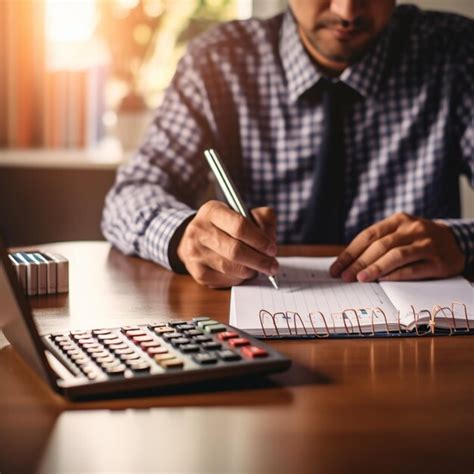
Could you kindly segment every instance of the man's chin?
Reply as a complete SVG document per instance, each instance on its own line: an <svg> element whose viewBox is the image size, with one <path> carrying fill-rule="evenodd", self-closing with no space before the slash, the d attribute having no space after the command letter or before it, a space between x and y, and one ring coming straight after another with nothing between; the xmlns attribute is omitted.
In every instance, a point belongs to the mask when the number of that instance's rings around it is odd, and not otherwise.
<svg viewBox="0 0 474 474"><path fill-rule="evenodd" d="M364 53L367 50L369 41L366 41L366 38L355 39L350 42L341 40L336 38L332 35L324 35L328 37L320 38L316 38L311 42L318 52L328 60L333 62L346 64L357 61Z"/></svg>

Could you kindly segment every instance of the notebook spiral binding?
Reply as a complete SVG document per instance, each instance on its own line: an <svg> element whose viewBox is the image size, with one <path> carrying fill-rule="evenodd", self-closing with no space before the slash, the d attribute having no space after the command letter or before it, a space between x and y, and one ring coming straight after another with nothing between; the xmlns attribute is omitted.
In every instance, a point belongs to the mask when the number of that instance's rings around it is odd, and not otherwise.
<svg viewBox="0 0 474 474"><path fill-rule="evenodd" d="M325 315L320 310L308 314L309 325L305 323L299 313L290 311L272 313L263 308L259 312L259 320L264 338L299 337L315 338L364 337L428 336L443 335L474 334L474 328L470 327L467 308L464 303L453 301L450 307L434 305L431 310L423 309L417 312L414 306L410 306L415 321L414 331L402 326L400 319L400 310L397 311L397 330L390 329L386 314L380 307L368 308L348 308L339 313L331 313L332 325L332 332ZM370 332L364 332L359 317L360 310L371 314ZM378 314L382 316L385 326L385 331L379 332L375 330L374 318ZM341 314L344 325L344 332L337 332L333 316ZM466 323L466 327L461 328L457 326L455 315L456 307L462 314L462 318ZM282 334L275 321L280 316L286 323L288 334ZM320 317L325 329L324 332L318 330L315 326L313 321L316 314ZM449 328L440 328L437 324L437 317L450 321ZM264 323L268 317L276 334L270 334ZM420 317L423 313L429 316L428 322L420 322ZM354 314L357 323L355 328L348 314ZM293 321L293 327L289 322Z"/></svg>

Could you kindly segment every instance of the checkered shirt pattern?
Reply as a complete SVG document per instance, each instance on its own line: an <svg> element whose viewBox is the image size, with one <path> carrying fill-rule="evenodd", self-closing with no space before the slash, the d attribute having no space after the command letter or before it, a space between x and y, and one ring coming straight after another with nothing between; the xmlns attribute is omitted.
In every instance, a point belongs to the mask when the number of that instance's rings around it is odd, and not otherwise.
<svg viewBox="0 0 474 474"><path fill-rule="evenodd" d="M271 206L277 213L277 234L279 243L298 243L313 180L313 171L321 143L324 121L321 103L312 92L323 75L302 46L293 14L289 10L271 19L236 21L220 25L192 42L182 60L138 152L118 170L116 182L106 198L102 228L107 239L126 254L135 254L174 269L173 236L186 220L195 213L209 186L209 171L202 153L207 146L216 148L230 169L248 207ZM474 219L460 219L459 176L464 173L473 185L474 161L474 22L461 16L423 11L411 6L398 6L388 25L368 52L357 62L343 72L339 79L355 90L361 96L345 119L344 130L346 156L345 185L345 242L349 242L366 227L399 211L431 219L443 219L452 229L470 265L474 260Z"/></svg>

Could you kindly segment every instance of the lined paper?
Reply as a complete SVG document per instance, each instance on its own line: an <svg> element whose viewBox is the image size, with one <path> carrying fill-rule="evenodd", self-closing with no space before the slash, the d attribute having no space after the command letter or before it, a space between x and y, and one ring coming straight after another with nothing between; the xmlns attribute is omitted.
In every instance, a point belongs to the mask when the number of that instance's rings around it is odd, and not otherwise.
<svg viewBox="0 0 474 474"><path fill-rule="evenodd" d="M288 326L299 334L307 327L315 327L321 331L325 329L324 321L318 312L323 312L328 329L338 332L347 328L355 330L359 324L367 329L372 328L372 320L377 327L386 326L384 316L380 312L373 313L368 309L378 307L384 311L391 328L397 324L396 309L378 283L345 283L338 279L334 279L329 276L329 268L334 258L283 257L279 259L280 267L278 278L280 289L276 290L270 286L266 277L262 275L240 286L232 288L230 323L248 331L252 334L261 335L262 331L259 313L263 309L272 314L283 313L276 317L277 327L287 336L289 331ZM268 318L264 320L268 331L274 331L272 321ZM358 311L359 322L354 312L346 312L343 318L342 312L352 308Z"/></svg>

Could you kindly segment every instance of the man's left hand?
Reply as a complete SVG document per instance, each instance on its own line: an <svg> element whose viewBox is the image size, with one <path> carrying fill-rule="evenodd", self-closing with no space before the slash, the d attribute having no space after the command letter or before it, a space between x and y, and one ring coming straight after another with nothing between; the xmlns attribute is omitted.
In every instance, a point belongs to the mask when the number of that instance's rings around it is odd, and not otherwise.
<svg viewBox="0 0 474 474"><path fill-rule="evenodd" d="M462 273L464 266L465 258L451 229L443 223L412 216L405 213L397 213L369 227L356 236L343 252L339 255L329 270L332 277L340 277L347 282L360 281L360 282L404 280L415 280L431 278L444 278Z"/></svg>

